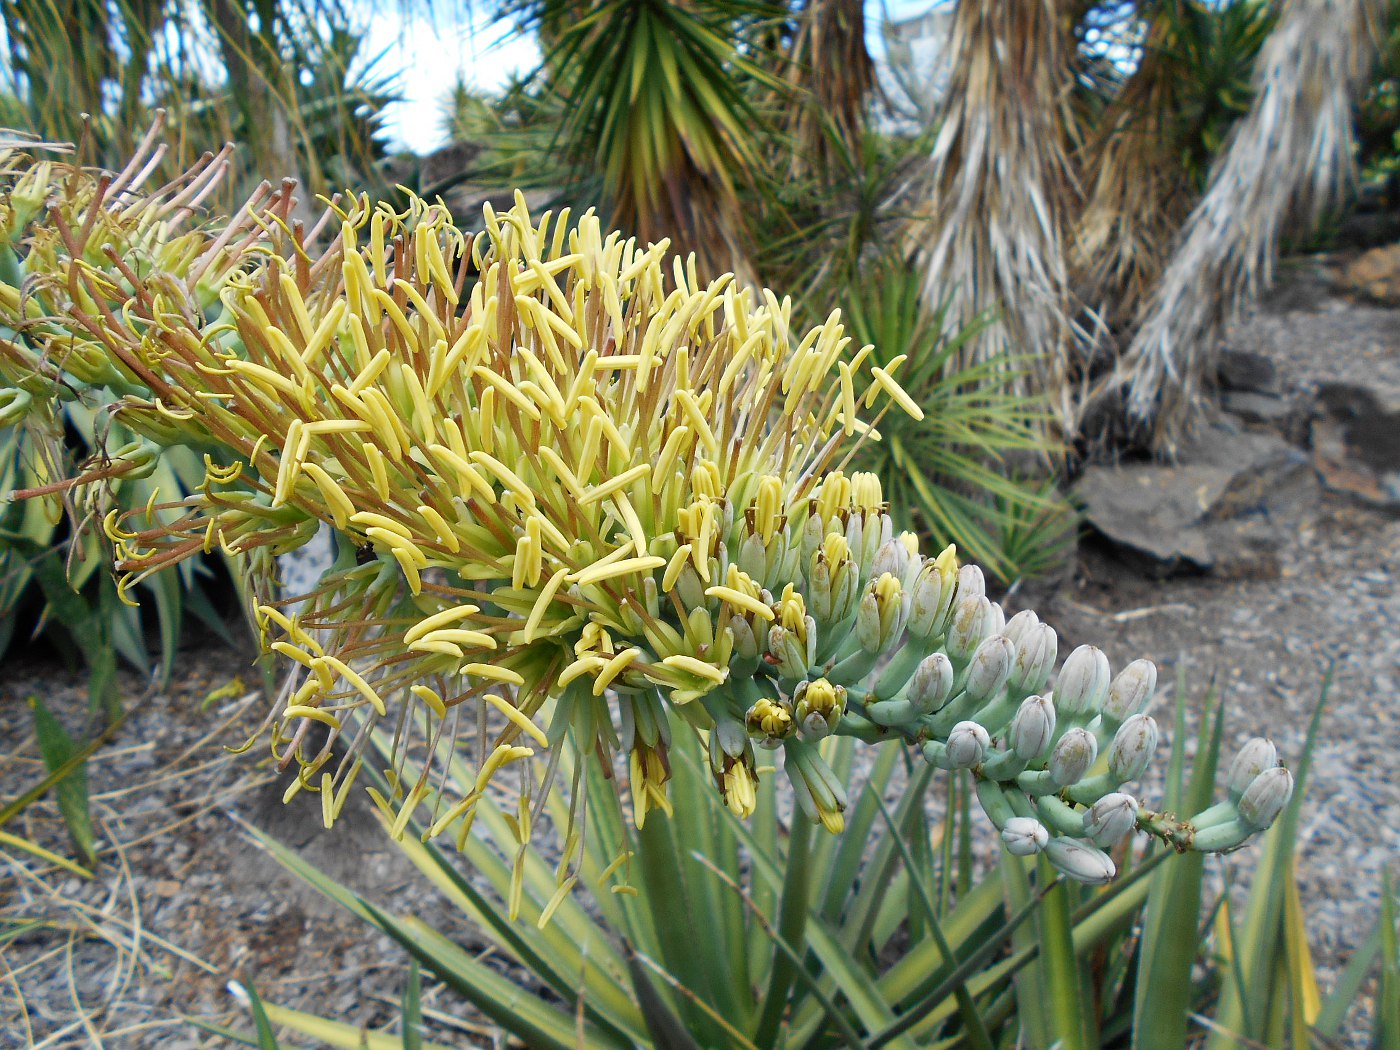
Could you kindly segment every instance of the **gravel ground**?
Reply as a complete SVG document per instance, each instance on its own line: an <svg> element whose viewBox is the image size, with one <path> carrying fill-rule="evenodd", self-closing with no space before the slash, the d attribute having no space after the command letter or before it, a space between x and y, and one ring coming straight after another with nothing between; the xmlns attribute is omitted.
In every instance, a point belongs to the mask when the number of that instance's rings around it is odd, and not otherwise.
<svg viewBox="0 0 1400 1050"><path fill-rule="evenodd" d="M205 644L182 653L176 683L151 696L133 675L122 679L131 717L90 766L89 780L103 853L98 879L84 881L0 851L0 1047L34 1045L136 1047L228 1046L179 1018L245 1025L247 1018L226 990L228 980L247 977L271 1001L373 1027L391 1023L404 977L400 951L309 891L247 842L234 814L293 842L306 858L397 912L410 911L470 944L460 920L387 844L366 803L353 803L332 837L319 832L315 806L279 806L283 783L251 757L226 753L256 728L265 709L248 656ZM1037 608L1061 633L1062 652L1090 640L1106 649L1116 667L1140 655L1157 660L1167 684L1182 669L1194 698L1214 679L1227 696L1226 746L1265 731L1293 762L1327 668L1335 660L1335 679L1303 822L1300 879L1324 991L1376 920L1381 869L1400 855L1400 785L1392 758L1400 743L1400 518L1357 506L1342 497L1322 496L1300 524L1277 580L1144 579L1108 553L1087 545L1070 580L1012 597ZM1340 375L1400 383L1400 313L1286 290L1236 335L1237 344L1275 356L1291 392ZM58 711L84 708L84 680L33 654L9 659L0 689L0 799L15 796L40 776L25 698L41 695ZM438 987L427 988L432 1038L452 1046L493 1045L491 1030ZM68 851L56 806L45 799L6 828L63 853ZM1364 995L1352 1017L1347 1044L1359 1046L1368 1008ZM1228 859L1232 877L1248 877L1251 850Z"/></svg>
<svg viewBox="0 0 1400 1050"><path fill-rule="evenodd" d="M266 1001L322 1014L356 1025L382 1027L394 1020L406 973L402 950L311 890L250 843L235 818L249 821L296 847L304 858L394 912L413 912L470 945L471 935L420 874L391 848L362 794L352 797L333 834L320 831L317 800L304 797L283 808L280 797L287 783L249 756L228 753L257 728L266 710L262 693L243 684L258 680L249 657L214 644L182 652L171 688L148 696L135 675L122 678L130 715L115 739L89 763L90 792L102 850L97 878L88 882L0 850L0 929L9 931L24 920L36 924L0 947L0 1046L189 1048L234 1045L182 1021L188 1016L247 1029L247 1016L226 989L230 980L249 979ZM0 792L12 798L41 776L24 698L43 695L57 711L80 711L85 706L84 679L42 659L8 660L0 698ZM452 1046L493 1045L490 1031L438 987L425 990L425 1009L446 1005L452 1014L428 1025L427 1036ZM70 852L55 804L45 799L7 827L65 856Z"/></svg>

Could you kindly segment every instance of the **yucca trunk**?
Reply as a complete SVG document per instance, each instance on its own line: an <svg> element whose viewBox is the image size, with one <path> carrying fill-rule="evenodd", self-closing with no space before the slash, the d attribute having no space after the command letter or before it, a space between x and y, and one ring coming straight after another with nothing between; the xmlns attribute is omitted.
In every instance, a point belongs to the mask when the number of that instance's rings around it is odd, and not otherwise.
<svg viewBox="0 0 1400 1050"><path fill-rule="evenodd" d="M1142 63L1110 103L1084 148L1086 205L1076 225L1071 264L1079 296L1111 324L1131 323L1135 306L1150 292L1160 274L1173 237L1194 201L1177 152L1175 125L1183 95L1179 64L1171 60L1178 42L1173 39L1180 11L1190 0L1168 0L1150 10Z"/></svg>
<svg viewBox="0 0 1400 1050"><path fill-rule="evenodd" d="M1149 427L1151 444L1168 455L1201 414L1225 327L1270 281L1282 237L1291 221L1308 228L1339 203L1352 181L1354 134L1351 103L1366 78L1383 9L1382 0L1288 0L1256 63L1252 106L1214 165L1207 192L1188 217L1175 250L1153 294L1143 303L1138 331L1106 386L1110 394L1126 387L1128 417Z"/></svg>
<svg viewBox="0 0 1400 1050"><path fill-rule="evenodd" d="M787 107L786 132L790 140L794 176L815 174L826 183L841 166L835 152L839 142L853 155L863 134L870 95L875 83L874 67L865 43L864 4L859 0L811 0L798 17L798 27L792 46L787 78L800 105Z"/></svg>
<svg viewBox="0 0 1400 1050"><path fill-rule="evenodd" d="M996 311L999 319L964 346L958 367L983 363L1007 353L1031 357L1020 380L1025 390L1045 391L1061 424L1072 419L1072 327L1068 275L1065 261L1066 221L1077 192L1068 149L1075 125L1068 103L1075 43L1072 4L1062 0L1027 0L1014 4L959 3L951 36L954 67L931 160L930 214L922 245L927 295L931 303L948 299L948 324L961 328L986 311Z"/></svg>

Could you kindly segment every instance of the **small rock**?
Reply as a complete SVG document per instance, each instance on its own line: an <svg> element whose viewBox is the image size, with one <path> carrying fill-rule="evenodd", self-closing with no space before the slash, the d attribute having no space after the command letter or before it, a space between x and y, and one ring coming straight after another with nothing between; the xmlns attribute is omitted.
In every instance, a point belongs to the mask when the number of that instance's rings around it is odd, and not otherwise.
<svg viewBox="0 0 1400 1050"><path fill-rule="evenodd" d="M156 882L153 887L154 893L158 896L166 898L172 898L178 895L181 889L181 883L173 879L161 879Z"/></svg>
<svg viewBox="0 0 1400 1050"><path fill-rule="evenodd" d="M1240 349L1228 349L1221 356L1218 367L1217 376L1220 386L1227 391L1276 394L1281 390L1277 367L1271 359L1262 353Z"/></svg>
<svg viewBox="0 0 1400 1050"><path fill-rule="evenodd" d="M1386 304L1400 304L1400 244L1392 244L1387 246L1370 249L1343 267L1338 282L1344 290Z"/></svg>
<svg viewBox="0 0 1400 1050"><path fill-rule="evenodd" d="M1311 430L1314 465L1326 486L1376 506L1400 508L1400 403L1400 399L1378 389L1351 383L1327 383L1318 388Z"/></svg>
<svg viewBox="0 0 1400 1050"><path fill-rule="evenodd" d="M1276 394L1247 391L1228 391L1222 396L1222 409L1247 423L1284 429L1295 410L1294 403Z"/></svg>

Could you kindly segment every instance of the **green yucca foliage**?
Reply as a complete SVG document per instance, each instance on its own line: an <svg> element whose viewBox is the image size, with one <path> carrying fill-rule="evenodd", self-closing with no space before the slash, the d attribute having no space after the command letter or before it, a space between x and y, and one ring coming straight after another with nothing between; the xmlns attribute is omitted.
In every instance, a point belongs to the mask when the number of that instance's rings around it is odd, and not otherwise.
<svg viewBox="0 0 1400 1050"><path fill-rule="evenodd" d="M507 1032L533 1048L998 1047L1175 1050L1208 1037L1220 1046L1306 1047L1311 1036L1334 1040L1359 982L1379 951L1380 931L1326 1000L1318 994L1293 874L1301 790L1265 843L1265 861L1252 879L1243 925L1203 887L1203 857L1125 843L1120 853L1126 877L1110 888L1081 887L1055 878L1046 866L1005 854L985 872L976 860L967 781L956 777L938 790L929 772L886 750L864 771L850 741L831 741L828 756L854 800L841 836L813 838L802 822L784 823L767 797L752 823L741 822L710 792L704 755L696 748L673 751L675 819L635 830L613 804L590 832L576 885L558 866L558 845L547 830L567 827L568 801L558 798L547 808L523 866L515 866L517 812L505 797L479 812L482 834L467 847L468 876L453 856L409 833L398 847L469 918L478 935L535 979L542 995L525 994L494 968L413 916L391 914L341 886L262 833L252 833L287 868L403 945L413 959ZM1220 751L1220 707L1203 719L1194 772L1185 771L1185 692L1178 692L1176 744L1168 772L1167 805L1188 810L1210 799ZM324 1019L268 1005L263 1015L289 1032L352 1049L363 1034ZM566 760L558 775L590 798L610 797L602 769L579 770ZM1247 1019L1240 1014L1236 993L1260 978ZM452 764L443 789L473 774L468 762ZM1316 719L1300 760L1300 782L1316 739ZM400 1026L408 1033L419 1019L406 1008ZM510 899L518 896L521 923L509 920ZM396 1046L387 1032L363 1035Z"/></svg>
<svg viewBox="0 0 1400 1050"><path fill-rule="evenodd" d="M882 367L901 360L901 384L924 411L922 419L887 415L880 441L863 444L854 462L882 478L899 526L928 534L936 546L955 542L994 576L1008 583L1045 569L1072 534L1072 517L1050 483L1021 480L1007 465L1008 456L1034 461L1049 449L1040 427L1046 418L1036 399L1015 392L1014 380L1021 363L1006 357L956 368L960 348L980 330L986 319L958 331L948 332L946 312L925 307L919 273L905 259L888 255L868 262L846 293L848 321L858 342L872 345Z"/></svg>
<svg viewBox="0 0 1400 1050"><path fill-rule="evenodd" d="M382 111L398 91L393 77L382 70L380 56L365 54L361 24L341 3L275 1L251 5L212 0L175 5L156 0L9 0L0 7L6 32L4 119L0 125L53 143L80 143L80 161L116 168L146 143L151 124L165 125L168 133L155 167L162 181L188 169L202 155L234 142L237 174L217 187L219 207L231 212L261 178L296 178L320 193L354 183L387 194L391 189L383 175Z"/></svg>

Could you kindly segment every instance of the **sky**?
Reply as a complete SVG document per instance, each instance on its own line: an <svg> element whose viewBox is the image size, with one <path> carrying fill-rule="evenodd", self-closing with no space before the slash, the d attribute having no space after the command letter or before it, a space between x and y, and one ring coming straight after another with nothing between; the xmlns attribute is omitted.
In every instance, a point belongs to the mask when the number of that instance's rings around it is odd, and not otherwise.
<svg viewBox="0 0 1400 1050"><path fill-rule="evenodd" d="M501 88L512 74L528 72L538 63L539 53L533 38L517 35L507 26L492 23L482 14L439 17L436 24L426 16L403 16L394 5L375 5L380 8L369 20L368 54L385 53L381 68L399 71L399 90L404 100L386 110L386 130L393 148L406 148L422 155L447 144L443 129L443 106L445 97L459 77L472 87L489 92ZM887 14L900 19L918 14L946 0L867 0L867 37L873 54L881 49L880 22Z"/></svg>

